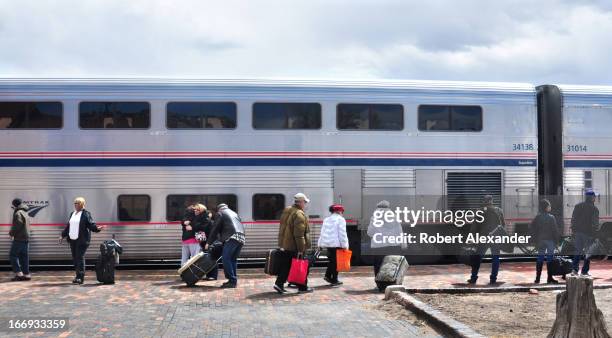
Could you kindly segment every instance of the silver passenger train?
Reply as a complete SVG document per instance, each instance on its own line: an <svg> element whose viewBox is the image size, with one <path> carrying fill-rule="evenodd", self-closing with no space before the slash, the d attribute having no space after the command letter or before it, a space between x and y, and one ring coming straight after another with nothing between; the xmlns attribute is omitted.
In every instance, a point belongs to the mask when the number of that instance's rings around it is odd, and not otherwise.
<svg viewBox="0 0 612 338"><path fill-rule="evenodd" d="M350 243L359 258L360 236L370 217L374 199L381 197L397 201L424 196L458 196L470 206L485 193L494 195L504 209L509 231L523 232L537 205L538 195L566 195L565 209L579 201L583 189L592 187L606 197L612 188L612 139L608 130L612 122L612 88L548 86L535 87L528 84L409 81L364 82L112 79L0 79L0 207L0 232L8 232L12 213L9 202L18 196L29 204L33 227L31 258L35 260L70 259L69 248L57 244L57 238L69 215L74 197L83 196L97 223L106 225L106 231L93 236L92 247L114 234L124 247L124 259L177 259L180 255L180 218L186 206L198 200L210 208L223 201L238 212L245 222L247 241L241 257L262 257L266 250L276 245L279 213L296 192L304 192L312 200L307 210L313 224L313 246L328 207L333 201L345 204ZM610 221L612 202L606 198L598 200L603 220ZM0 236L0 252L8 252L10 242L8 236ZM94 258L98 250L89 250L87 258Z"/></svg>

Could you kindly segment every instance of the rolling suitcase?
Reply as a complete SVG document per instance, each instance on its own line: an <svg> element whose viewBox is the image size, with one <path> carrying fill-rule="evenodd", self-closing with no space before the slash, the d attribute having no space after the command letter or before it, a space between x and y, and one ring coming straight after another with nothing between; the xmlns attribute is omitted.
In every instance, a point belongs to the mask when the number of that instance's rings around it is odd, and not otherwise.
<svg viewBox="0 0 612 338"><path fill-rule="evenodd" d="M181 278L186 284L188 286L193 286L202 278L216 266L219 258L215 259L207 252L200 252L185 263L178 271Z"/></svg>
<svg viewBox="0 0 612 338"><path fill-rule="evenodd" d="M375 278L375 281L379 291L383 292L387 286L392 285L402 285L404 276L408 267L408 262L404 256L396 255L391 255L389 256L385 256L382 263L379 271Z"/></svg>
<svg viewBox="0 0 612 338"><path fill-rule="evenodd" d="M113 234L113 239L105 241L100 245L100 255L99 255L95 265L96 277L99 282L106 284L115 284L115 270L116 262L118 262L119 256L122 252L122 248L120 244L115 240Z"/></svg>
<svg viewBox="0 0 612 338"><path fill-rule="evenodd" d="M278 266L280 250L278 249L270 249L267 254L264 270L264 273L274 276L278 275L279 266Z"/></svg>

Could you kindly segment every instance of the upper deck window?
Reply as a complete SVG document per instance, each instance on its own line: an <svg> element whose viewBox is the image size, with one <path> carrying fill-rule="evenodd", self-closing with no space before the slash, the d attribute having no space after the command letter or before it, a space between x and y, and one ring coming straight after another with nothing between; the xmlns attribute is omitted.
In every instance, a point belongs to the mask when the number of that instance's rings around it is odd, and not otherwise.
<svg viewBox="0 0 612 338"><path fill-rule="evenodd" d="M339 104L337 107L337 128L351 130L403 130L403 117L404 113L403 106L398 104Z"/></svg>
<svg viewBox="0 0 612 338"><path fill-rule="evenodd" d="M421 105L418 109L418 116L419 130L424 131L482 131L482 107L478 106L458 106L436 105Z"/></svg>
<svg viewBox="0 0 612 338"><path fill-rule="evenodd" d="M321 129L321 105L317 103L255 103L253 106L253 129L270 129L274 130L283 129Z"/></svg>
<svg viewBox="0 0 612 338"><path fill-rule="evenodd" d="M58 129L62 128L63 118L63 108L61 102L0 102L0 129Z"/></svg>
<svg viewBox="0 0 612 338"><path fill-rule="evenodd" d="M236 104L232 102L169 102L167 106L166 124L168 129L231 129L236 128L236 119L237 111Z"/></svg>
<svg viewBox="0 0 612 338"><path fill-rule="evenodd" d="M81 128L86 129L148 129L150 126L150 104L147 102L81 102L79 106L79 124Z"/></svg>

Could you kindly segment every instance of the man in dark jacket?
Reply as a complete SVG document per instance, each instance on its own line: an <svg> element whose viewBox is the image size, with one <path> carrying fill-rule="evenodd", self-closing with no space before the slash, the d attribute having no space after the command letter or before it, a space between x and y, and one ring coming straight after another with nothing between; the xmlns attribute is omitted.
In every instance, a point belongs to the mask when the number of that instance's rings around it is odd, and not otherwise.
<svg viewBox="0 0 612 338"><path fill-rule="evenodd" d="M23 281L31 279L29 268L29 239L31 234L30 229L30 221L28 213L27 215L28 206L22 202L20 198L15 198L12 202L12 208L14 209L13 216L12 226L9 232L9 235L12 240L12 242L9 256L15 276L12 280L15 281Z"/></svg>
<svg viewBox="0 0 612 338"><path fill-rule="evenodd" d="M484 220L480 223L476 223L476 233L483 236L487 236L499 225L505 226L504 216L502 209L493 205L493 196L489 195L485 195L483 201L483 208L482 208ZM478 274L482 259L488 248L491 250L492 263L490 279L489 283L494 285L497 281L497 277L500 265L500 250L498 246L494 245L481 244L478 248L478 258L472 266L471 277L467 282L470 284L475 284L478 278Z"/></svg>
<svg viewBox="0 0 612 338"><path fill-rule="evenodd" d="M541 272L542 272L544 258L546 257L548 278L547 279L547 283L557 284L558 283L553 277L551 270L551 266L554 254L554 250L557 245L559 238L559 233L555 217L550 213L552 208L551 204L548 200L544 199L540 201L539 208L539 212L530 225L530 231L533 236L533 241L536 245L538 251L538 255L536 263L536 277L534 283L540 283Z"/></svg>
<svg viewBox="0 0 612 338"><path fill-rule="evenodd" d="M576 205L573 211L571 223L572 233L574 237L574 243L576 250L573 260L573 273L578 275L580 259L585 249L589 247L593 242L595 234L599 228L599 209L594 205L595 195L594 191L589 189L585 193L585 201L582 202ZM584 257L584 263L581 272L584 275L589 275L590 258Z"/></svg>
<svg viewBox="0 0 612 338"><path fill-rule="evenodd" d="M240 253L241 249L245 242L245 230L240 218L237 213L230 209L226 204L222 203L217 206L217 211L213 228L207 241L206 250L218 238L223 244L222 259L225 277L229 280L220 287L224 288L235 288L237 285L237 260Z"/></svg>

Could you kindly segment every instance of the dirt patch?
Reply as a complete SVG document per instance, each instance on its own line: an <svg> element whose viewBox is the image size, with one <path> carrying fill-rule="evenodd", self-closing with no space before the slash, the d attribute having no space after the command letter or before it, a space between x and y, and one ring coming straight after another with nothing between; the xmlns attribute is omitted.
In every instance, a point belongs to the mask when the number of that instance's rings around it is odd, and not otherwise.
<svg viewBox="0 0 612 338"><path fill-rule="evenodd" d="M546 291L534 295L527 293L468 294L462 295L440 294L415 294L416 297L457 320L471 327L478 332L491 337L546 337L555 320L556 295L560 292ZM612 288L603 290L594 290L597 307L603 312L608 328L608 332L612 332Z"/></svg>
<svg viewBox="0 0 612 338"><path fill-rule="evenodd" d="M414 326L419 329L419 336L423 336L432 337L441 335L428 325L427 322L415 315L415 314L393 300L387 300L375 305L366 305L385 313L386 317L391 319L407 321Z"/></svg>

